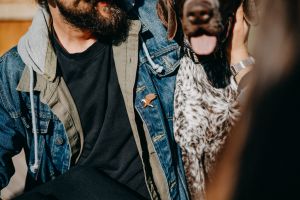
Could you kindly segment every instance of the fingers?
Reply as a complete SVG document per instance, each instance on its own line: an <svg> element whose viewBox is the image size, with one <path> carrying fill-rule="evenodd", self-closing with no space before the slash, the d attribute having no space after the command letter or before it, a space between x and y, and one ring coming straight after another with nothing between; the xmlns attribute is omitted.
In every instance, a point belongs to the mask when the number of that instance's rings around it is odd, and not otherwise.
<svg viewBox="0 0 300 200"><path fill-rule="evenodd" d="M243 6L241 5L238 9L236 13L236 22L242 22L244 19L244 15Z"/></svg>
<svg viewBox="0 0 300 200"><path fill-rule="evenodd" d="M231 64L234 64L248 57L247 43L249 30L249 27L244 18L243 6L240 6L237 11L235 17L236 19L232 32L231 40L228 47L229 59Z"/></svg>
<svg viewBox="0 0 300 200"><path fill-rule="evenodd" d="M236 17L235 15L236 20L234 25L233 34L242 35L244 37L244 41L248 40L247 39L247 37L249 30L249 26L244 17L244 15L243 6L241 5L238 9L236 13Z"/></svg>

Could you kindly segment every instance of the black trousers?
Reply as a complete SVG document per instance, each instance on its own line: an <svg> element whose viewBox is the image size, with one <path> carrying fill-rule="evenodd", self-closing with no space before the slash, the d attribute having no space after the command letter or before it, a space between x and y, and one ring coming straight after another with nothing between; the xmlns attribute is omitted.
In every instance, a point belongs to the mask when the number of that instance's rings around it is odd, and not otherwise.
<svg viewBox="0 0 300 200"><path fill-rule="evenodd" d="M144 200L144 198L134 191L119 183L97 170L98 169L83 167L75 167L65 174L59 177L52 181L46 183L37 187L30 191L16 198L16 200L82 200Z"/></svg>

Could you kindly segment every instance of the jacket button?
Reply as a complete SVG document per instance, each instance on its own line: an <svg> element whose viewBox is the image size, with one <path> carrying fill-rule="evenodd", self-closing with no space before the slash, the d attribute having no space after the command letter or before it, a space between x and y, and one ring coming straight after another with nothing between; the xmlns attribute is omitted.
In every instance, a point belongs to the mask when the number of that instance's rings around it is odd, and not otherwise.
<svg viewBox="0 0 300 200"><path fill-rule="evenodd" d="M63 138L59 137L57 139L56 137L55 144L58 145L62 145L64 142Z"/></svg>

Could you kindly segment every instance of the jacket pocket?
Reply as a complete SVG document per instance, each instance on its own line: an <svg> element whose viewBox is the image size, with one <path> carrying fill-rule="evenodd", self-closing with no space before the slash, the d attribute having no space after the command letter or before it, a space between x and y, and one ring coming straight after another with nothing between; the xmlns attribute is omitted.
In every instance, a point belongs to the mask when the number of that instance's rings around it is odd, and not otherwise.
<svg viewBox="0 0 300 200"><path fill-rule="evenodd" d="M53 118L40 113L35 113L36 117L36 125L37 133L40 134L44 135L50 132L49 131L49 130L52 119ZM23 124L29 132L33 133L32 116L32 114L30 110L27 114L27 116L21 116L21 121L22 119Z"/></svg>
<svg viewBox="0 0 300 200"><path fill-rule="evenodd" d="M48 133L49 133L49 129L54 116L53 115L53 114L48 106L40 102L39 97L40 96L34 96L34 103L33 101L34 107L34 112L36 120L36 125L37 133L40 134L44 135ZM28 96L26 95L24 102L25 105L22 110L22 121L25 127L32 133L33 133L33 129L32 120L33 114L31 110L31 103Z"/></svg>

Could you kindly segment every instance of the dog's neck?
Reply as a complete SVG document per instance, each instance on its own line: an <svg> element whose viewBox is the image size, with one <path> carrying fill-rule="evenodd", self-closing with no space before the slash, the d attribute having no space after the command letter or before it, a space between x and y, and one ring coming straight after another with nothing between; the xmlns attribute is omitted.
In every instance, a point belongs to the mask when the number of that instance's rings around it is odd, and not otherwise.
<svg viewBox="0 0 300 200"><path fill-rule="evenodd" d="M230 83L230 79L231 73L229 69L229 66L224 48L223 49L224 44L219 44L218 47L214 53L210 55L206 56L198 56L192 49L188 41L184 41L182 47L182 51L183 55L188 57L196 64L202 65L204 69L208 78L208 79L215 88L224 88Z"/></svg>
<svg viewBox="0 0 300 200"><path fill-rule="evenodd" d="M182 46L183 46L183 51L184 55L185 55L191 59L195 64L201 64L199 56L195 53L186 39L185 39Z"/></svg>

